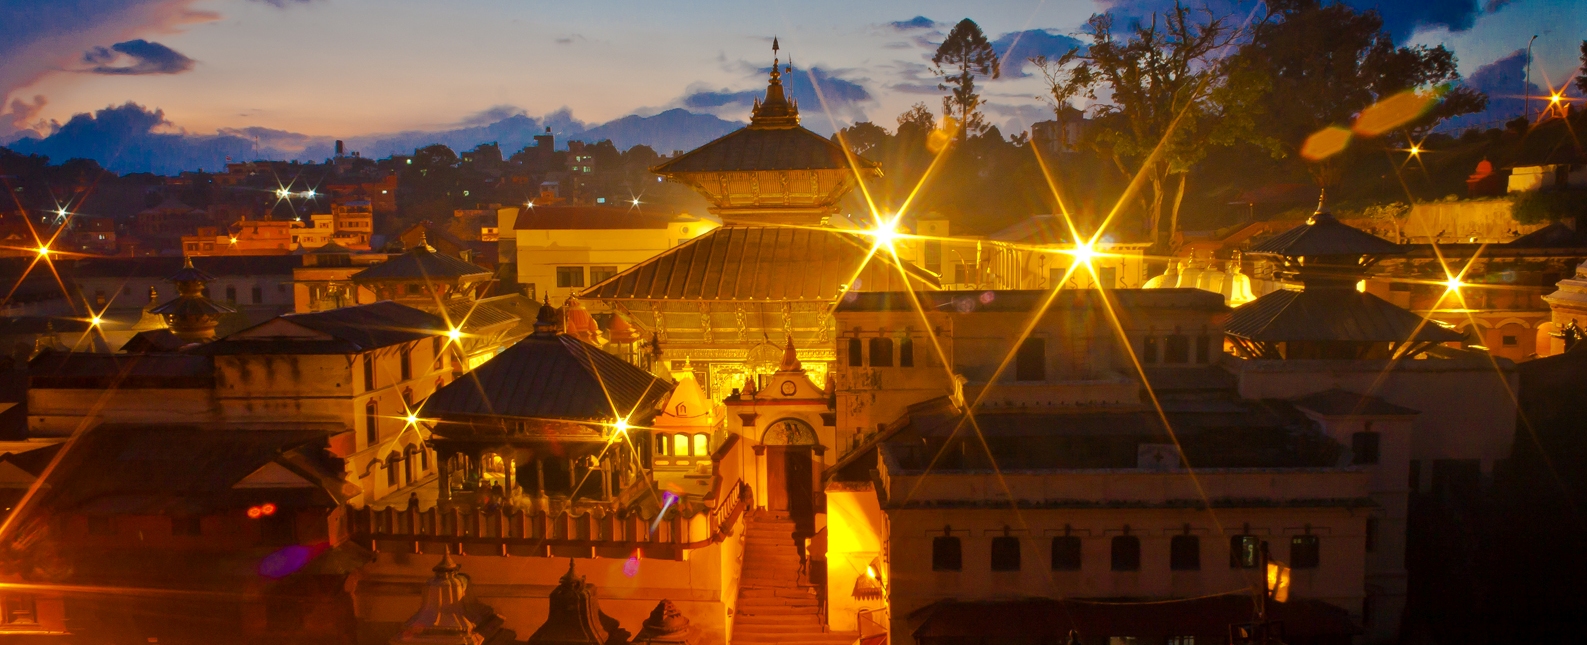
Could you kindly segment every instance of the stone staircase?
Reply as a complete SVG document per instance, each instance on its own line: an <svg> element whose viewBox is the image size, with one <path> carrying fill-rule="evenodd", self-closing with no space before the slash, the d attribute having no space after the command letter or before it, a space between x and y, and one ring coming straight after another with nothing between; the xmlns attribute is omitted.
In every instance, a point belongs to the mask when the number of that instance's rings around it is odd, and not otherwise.
<svg viewBox="0 0 1587 645"><path fill-rule="evenodd" d="M791 537L795 527L792 520L776 517L763 511L756 511L745 519L746 540L738 602L733 624L732 645L774 644L797 645L849 645L857 640L859 634L827 633L820 624L818 599L814 587L801 586L798 573L799 559Z"/></svg>

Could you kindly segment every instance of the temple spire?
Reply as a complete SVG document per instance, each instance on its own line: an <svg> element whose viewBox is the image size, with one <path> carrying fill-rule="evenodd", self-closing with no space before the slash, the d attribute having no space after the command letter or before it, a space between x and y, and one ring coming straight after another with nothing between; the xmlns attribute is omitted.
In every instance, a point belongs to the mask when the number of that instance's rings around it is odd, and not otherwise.
<svg viewBox="0 0 1587 645"><path fill-rule="evenodd" d="M778 39L774 37L773 47L774 61L770 71L768 86L765 98L756 102L752 109L750 129L787 129L797 127L800 120L796 104L792 103L787 97L781 80L782 74Z"/></svg>

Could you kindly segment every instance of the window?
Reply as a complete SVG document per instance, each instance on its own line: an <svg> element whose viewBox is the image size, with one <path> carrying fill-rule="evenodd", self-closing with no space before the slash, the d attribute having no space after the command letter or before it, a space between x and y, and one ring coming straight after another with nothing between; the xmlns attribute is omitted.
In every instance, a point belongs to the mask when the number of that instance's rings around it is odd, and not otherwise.
<svg viewBox="0 0 1587 645"><path fill-rule="evenodd" d="M102 305L106 304L106 296L104 290L100 289L95 289L95 300L97 305Z"/></svg>
<svg viewBox="0 0 1587 645"><path fill-rule="evenodd" d="M1148 335L1143 338L1143 344L1141 356L1141 360L1145 363L1158 363L1158 340L1156 336Z"/></svg>
<svg viewBox="0 0 1587 645"><path fill-rule="evenodd" d="M386 484L391 487L395 487L398 483L398 459L393 455L388 458L386 465Z"/></svg>
<svg viewBox="0 0 1587 645"><path fill-rule="evenodd" d="M858 338L849 338L847 344L848 366L853 367L863 366L862 341Z"/></svg>
<svg viewBox="0 0 1587 645"><path fill-rule="evenodd" d="M237 299L237 295L235 286L227 286L225 290L225 297L228 302L235 302Z"/></svg>
<svg viewBox="0 0 1587 645"><path fill-rule="evenodd" d="M172 535L197 536L201 535L201 516L171 516L172 530Z"/></svg>
<svg viewBox="0 0 1587 645"><path fill-rule="evenodd" d="M1320 542L1318 536L1309 534L1292 536L1290 546L1290 559L1289 566L1293 569L1314 569L1318 567L1320 560Z"/></svg>
<svg viewBox="0 0 1587 645"><path fill-rule="evenodd" d="M1190 362L1190 341L1187 335L1175 333L1167 336L1165 345L1164 362L1170 364L1184 364Z"/></svg>
<svg viewBox="0 0 1587 645"><path fill-rule="evenodd" d="M366 444L372 446L379 442L378 425L378 407L376 402L372 400L367 402L365 407L366 427Z"/></svg>
<svg viewBox="0 0 1587 645"><path fill-rule="evenodd" d="M663 434L655 436L656 452L659 455L669 455L669 451L671 444L671 442L668 435Z"/></svg>
<svg viewBox="0 0 1587 645"><path fill-rule="evenodd" d="M284 283L277 283L277 290L279 294L283 294L287 293L287 285Z"/></svg>
<svg viewBox="0 0 1587 645"><path fill-rule="evenodd" d="M1370 553L1375 552L1377 544L1380 518L1370 517L1366 519L1365 528L1365 550Z"/></svg>
<svg viewBox="0 0 1587 645"><path fill-rule="evenodd" d="M3 604L3 625L28 625L37 624L37 617L35 600L31 594L7 594L0 603Z"/></svg>
<svg viewBox="0 0 1587 645"><path fill-rule="evenodd" d="M412 371L411 350L411 346L404 346L399 350L400 360L400 370L401 380L406 381L412 379Z"/></svg>
<svg viewBox="0 0 1587 645"><path fill-rule="evenodd" d="M690 440L688 435L684 434L673 435L674 447L673 456L688 456L691 454L690 449Z"/></svg>
<svg viewBox="0 0 1587 645"><path fill-rule="evenodd" d="M419 451L420 461L420 471L428 471L430 467L429 464L429 450L427 446L421 446Z"/></svg>
<svg viewBox="0 0 1587 645"><path fill-rule="evenodd" d="M706 434L695 434L693 437L693 454L696 456L707 456L709 453L708 447L709 439Z"/></svg>
<svg viewBox="0 0 1587 645"><path fill-rule="evenodd" d="M416 283L410 283L405 285L406 294L412 296L422 295L424 292L424 288L422 284Z"/></svg>
<svg viewBox="0 0 1587 645"><path fill-rule="evenodd" d="M961 263L954 265L954 283L962 285L971 283L970 266Z"/></svg>
<svg viewBox="0 0 1587 645"><path fill-rule="evenodd" d="M892 358L893 343L890 338L880 337L869 339L869 365L872 367L891 367L893 363Z"/></svg>
<svg viewBox="0 0 1587 645"><path fill-rule="evenodd" d="M1199 537L1194 535L1176 535L1171 538L1170 549L1170 569L1177 571L1192 571L1200 569L1200 544Z"/></svg>
<svg viewBox="0 0 1587 645"><path fill-rule="evenodd" d="M365 353L362 357L362 362L364 377L364 383L366 391L375 390L375 373L373 356Z"/></svg>
<svg viewBox="0 0 1587 645"><path fill-rule="evenodd" d="M529 300L537 300L536 283L529 283L524 285L523 284L525 294Z"/></svg>
<svg viewBox="0 0 1587 645"><path fill-rule="evenodd" d="M1204 334L1196 337L1196 344L1195 359L1197 363L1209 363L1211 360L1211 336Z"/></svg>
<svg viewBox="0 0 1587 645"><path fill-rule="evenodd" d="M1166 645L1195 645L1195 636L1171 636L1166 640Z"/></svg>
<svg viewBox="0 0 1587 645"><path fill-rule="evenodd" d="M1020 543L1019 538L1011 536L994 537L991 544L991 570L996 571L1018 571L1021 565L1020 558Z"/></svg>
<svg viewBox="0 0 1587 645"><path fill-rule="evenodd" d="M592 285L597 284L616 275L618 271L616 266L593 266L589 268L590 276L590 282Z"/></svg>
<svg viewBox="0 0 1587 645"><path fill-rule="evenodd" d="M1352 445L1353 463L1357 465L1370 465L1379 463L1380 455L1380 434L1372 431L1363 431L1352 434Z"/></svg>
<svg viewBox="0 0 1587 645"><path fill-rule="evenodd" d="M432 355L433 359L432 366L432 371L438 371L442 368L443 345L441 336L436 336L432 338Z"/></svg>
<svg viewBox="0 0 1587 645"><path fill-rule="evenodd" d="M1026 338L1020 346L1016 354L1016 381L1045 381L1045 340L1041 338Z"/></svg>
<svg viewBox="0 0 1587 645"><path fill-rule="evenodd" d="M923 268L934 273L941 274L942 252L942 245L941 241L931 240L923 242Z"/></svg>
<svg viewBox="0 0 1587 645"><path fill-rule="evenodd" d="M932 570L937 571L960 571L962 567L962 555L960 538L951 536L933 537L932 554Z"/></svg>
<svg viewBox="0 0 1587 645"><path fill-rule="evenodd" d="M1107 289L1115 288L1117 284L1117 267L1098 267L1096 279L1098 288Z"/></svg>
<svg viewBox="0 0 1587 645"><path fill-rule="evenodd" d="M906 336L900 340L898 345L899 353L899 367L914 367L913 340Z"/></svg>
<svg viewBox="0 0 1587 645"><path fill-rule="evenodd" d="M584 287L584 268L576 266L574 267L556 267L556 273L557 287L561 288L580 287Z"/></svg>
<svg viewBox="0 0 1587 645"><path fill-rule="evenodd" d="M1056 571L1077 571L1081 569L1081 539L1077 536L1057 536L1052 539L1051 552L1051 570Z"/></svg>
<svg viewBox="0 0 1587 645"><path fill-rule="evenodd" d="M114 535L114 529L111 516L91 516L87 518L87 524L88 534L94 536L103 536Z"/></svg>
<svg viewBox="0 0 1587 645"><path fill-rule="evenodd" d="M1512 335L1504 335L1501 339L1502 346L1513 347L1518 345L1517 337Z"/></svg>
<svg viewBox="0 0 1587 645"><path fill-rule="evenodd" d="M1260 567L1260 541L1256 536L1247 534L1230 536L1230 568L1254 569Z"/></svg>
<svg viewBox="0 0 1587 645"><path fill-rule="evenodd" d="M251 288L251 299L253 304L263 304L263 290L261 286L256 285Z"/></svg>
<svg viewBox="0 0 1587 645"><path fill-rule="evenodd" d="M1111 545L1111 570L1116 571L1138 571L1140 567L1140 541L1138 537L1133 535L1120 535L1112 538Z"/></svg>

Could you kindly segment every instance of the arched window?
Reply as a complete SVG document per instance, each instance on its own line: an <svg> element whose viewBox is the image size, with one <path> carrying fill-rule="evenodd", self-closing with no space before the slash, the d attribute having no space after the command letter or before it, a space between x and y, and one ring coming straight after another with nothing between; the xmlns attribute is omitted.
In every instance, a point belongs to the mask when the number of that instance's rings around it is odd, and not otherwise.
<svg viewBox="0 0 1587 645"><path fill-rule="evenodd" d="M869 348L870 360L869 365L872 367L891 367L893 364L893 342L891 338L881 337L869 339Z"/></svg>
<svg viewBox="0 0 1587 645"><path fill-rule="evenodd" d="M670 455L671 442L669 435L663 434L655 435L656 454L666 456Z"/></svg>
<svg viewBox="0 0 1587 645"><path fill-rule="evenodd" d="M376 400L371 400L366 403L365 410L366 432L366 443L371 446L379 442L378 421L378 406Z"/></svg>
<svg viewBox="0 0 1587 645"><path fill-rule="evenodd" d="M863 366L862 342L859 338L854 337L847 340L847 365L853 367Z"/></svg>
<svg viewBox="0 0 1587 645"><path fill-rule="evenodd" d="M421 446L419 451L420 459L420 468L421 472L428 471L430 467L429 462L429 450L427 446Z"/></svg>
<svg viewBox="0 0 1587 645"><path fill-rule="evenodd" d="M707 434L695 434L693 437L693 454L696 456L706 456L710 453L708 449L709 439Z"/></svg>
<svg viewBox="0 0 1587 645"><path fill-rule="evenodd" d="M681 434L673 435L674 448L672 456L690 456L690 439L688 434Z"/></svg>
<svg viewBox="0 0 1587 645"><path fill-rule="evenodd" d="M400 350L400 368L401 380L406 381L412 378L412 355L411 347L407 346L403 346Z"/></svg>
<svg viewBox="0 0 1587 645"><path fill-rule="evenodd" d="M387 485L392 487L396 486L398 482L397 469L398 458L394 452L388 458L386 462L386 481Z"/></svg>
<svg viewBox="0 0 1587 645"><path fill-rule="evenodd" d="M899 367L914 367L914 359L913 342L911 338L906 336L899 341L898 350L899 348Z"/></svg>

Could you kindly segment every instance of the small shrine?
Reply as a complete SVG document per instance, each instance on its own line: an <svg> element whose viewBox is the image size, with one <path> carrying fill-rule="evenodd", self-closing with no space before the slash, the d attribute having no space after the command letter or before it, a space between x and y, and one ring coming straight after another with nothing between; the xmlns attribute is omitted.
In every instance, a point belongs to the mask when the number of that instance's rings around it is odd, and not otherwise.
<svg viewBox="0 0 1587 645"><path fill-rule="evenodd" d="M209 274L194 268L191 257L185 257L183 268L169 278L177 287L178 295L175 299L149 309L149 313L162 316L171 332L183 340L189 342L203 342L215 338L215 329L223 316L236 312L235 308L215 302L205 294L207 283L216 279Z"/></svg>
<svg viewBox="0 0 1587 645"><path fill-rule="evenodd" d="M640 631L632 641L633 645L695 645L701 641L698 631L670 600L662 599L643 623Z"/></svg>
<svg viewBox="0 0 1587 645"><path fill-rule="evenodd" d="M466 601L467 579L459 574L460 568L448 553L432 569L435 575L426 584L421 607L405 624L402 631L388 641L392 645L506 645L515 641L515 633L502 628L503 619L487 606Z"/></svg>
<svg viewBox="0 0 1587 645"><path fill-rule="evenodd" d="M569 568L549 597L549 613L545 623L532 634L527 641L530 645L623 645L628 643L628 634L615 619L601 612L595 584L587 583L584 577L575 575L574 561L569 559Z"/></svg>

